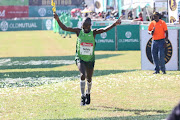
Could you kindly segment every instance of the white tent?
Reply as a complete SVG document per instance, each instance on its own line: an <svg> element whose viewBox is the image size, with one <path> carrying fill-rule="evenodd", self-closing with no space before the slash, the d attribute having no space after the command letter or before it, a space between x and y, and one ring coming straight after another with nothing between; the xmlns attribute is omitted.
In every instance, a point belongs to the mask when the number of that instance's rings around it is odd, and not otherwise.
<svg viewBox="0 0 180 120"><path fill-rule="evenodd" d="M132 1L128 0L124 0L124 6L121 7L125 10L128 9L134 9L138 7L143 8L146 6L151 6L153 8L154 1L152 0L130 0Z"/></svg>

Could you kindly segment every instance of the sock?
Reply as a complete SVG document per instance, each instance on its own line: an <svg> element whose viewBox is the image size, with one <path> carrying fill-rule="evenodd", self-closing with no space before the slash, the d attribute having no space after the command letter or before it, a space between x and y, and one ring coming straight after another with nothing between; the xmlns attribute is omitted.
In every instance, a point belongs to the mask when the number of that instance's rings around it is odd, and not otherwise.
<svg viewBox="0 0 180 120"><path fill-rule="evenodd" d="M85 92L85 80L81 80L80 83L80 87L82 96L86 95L84 94Z"/></svg>
<svg viewBox="0 0 180 120"><path fill-rule="evenodd" d="M90 94L92 84L92 80L89 84L89 82L87 82L87 94Z"/></svg>

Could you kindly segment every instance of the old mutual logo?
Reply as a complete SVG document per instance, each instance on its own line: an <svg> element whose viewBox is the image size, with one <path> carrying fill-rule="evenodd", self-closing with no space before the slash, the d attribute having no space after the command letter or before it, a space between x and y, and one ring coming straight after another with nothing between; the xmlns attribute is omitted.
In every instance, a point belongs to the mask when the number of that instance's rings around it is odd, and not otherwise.
<svg viewBox="0 0 180 120"><path fill-rule="evenodd" d="M47 20L46 22L46 26L47 30L50 30L52 25L52 21L51 20Z"/></svg>
<svg viewBox="0 0 180 120"><path fill-rule="evenodd" d="M126 38L130 38L132 35L133 34L129 31L128 30L125 34Z"/></svg>
<svg viewBox="0 0 180 120"><path fill-rule="evenodd" d="M105 39L107 37L107 33L105 32L104 32L100 34L101 38Z"/></svg>
<svg viewBox="0 0 180 120"><path fill-rule="evenodd" d="M174 11L175 11L177 7L177 3L176 0L169 0L169 5L171 10Z"/></svg>
<svg viewBox="0 0 180 120"><path fill-rule="evenodd" d="M42 17L44 17L46 14L46 9L44 8L40 8L38 11L39 15Z"/></svg>
<svg viewBox="0 0 180 120"><path fill-rule="evenodd" d="M1 30L3 31L7 31L8 29L8 22L4 21L2 21L0 25Z"/></svg>

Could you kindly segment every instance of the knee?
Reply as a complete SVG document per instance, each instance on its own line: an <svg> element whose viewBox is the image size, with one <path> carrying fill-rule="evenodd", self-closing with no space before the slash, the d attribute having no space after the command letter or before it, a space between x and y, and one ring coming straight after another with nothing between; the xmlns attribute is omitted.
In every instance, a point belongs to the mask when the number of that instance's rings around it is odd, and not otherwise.
<svg viewBox="0 0 180 120"><path fill-rule="evenodd" d="M88 81L90 84L92 80L91 77L86 79L88 80L86 81Z"/></svg>
<svg viewBox="0 0 180 120"><path fill-rule="evenodd" d="M81 80L85 80L85 74L81 73L81 74L80 77L81 75Z"/></svg>

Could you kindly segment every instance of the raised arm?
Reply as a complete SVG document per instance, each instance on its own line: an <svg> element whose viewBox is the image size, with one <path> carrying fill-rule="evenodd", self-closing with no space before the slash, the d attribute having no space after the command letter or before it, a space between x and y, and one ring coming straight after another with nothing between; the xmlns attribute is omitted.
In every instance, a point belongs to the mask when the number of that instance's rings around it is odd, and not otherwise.
<svg viewBox="0 0 180 120"><path fill-rule="evenodd" d="M77 28L73 28L65 26L60 20L58 15L56 13L52 13L54 14L54 18L55 18L59 25L62 29L62 30L71 32L75 32L77 35L78 36L81 29Z"/></svg>
<svg viewBox="0 0 180 120"><path fill-rule="evenodd" d="M95 37L96 34L101 34L101 33L109 31L111 29L117 25L121 24L121 17L119 17L117 21L111 25L108 26L104 28L96 29L93 31Z"/></svg>

